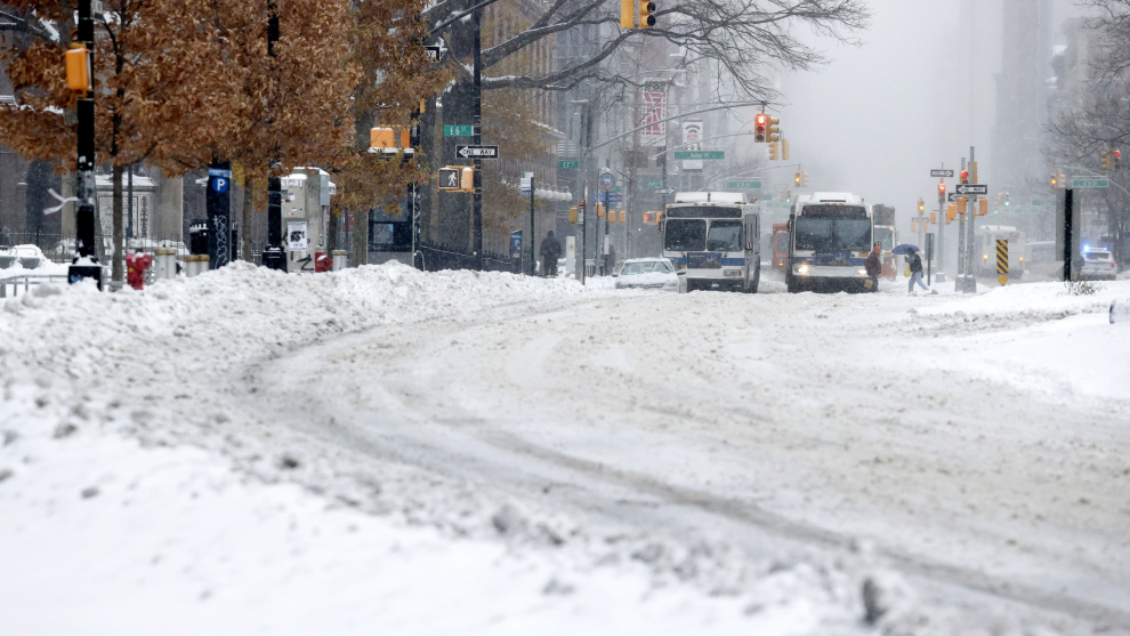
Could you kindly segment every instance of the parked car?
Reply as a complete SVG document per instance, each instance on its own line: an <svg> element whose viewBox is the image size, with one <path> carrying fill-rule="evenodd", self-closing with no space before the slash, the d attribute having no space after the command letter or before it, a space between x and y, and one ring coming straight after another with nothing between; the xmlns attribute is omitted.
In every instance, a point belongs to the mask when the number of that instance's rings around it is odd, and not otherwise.
<svg viewBox="0 0 1130 636"><path fill-rule="evenodd" d="M654 289L677 292L679 288L679 278L671 261L665 258L639 258L623 261L620 271L614 275L617 279L615 285L616 289Z"/></svg>
<svg viewBox="0 0 1130 636"><path fill-rule="evenodd" d="M1081 278L1088 279L1101 279L1114 280L1117 273L1117 264L1114 260L1111 252L1106 250L1090 249L1083 253L1083 262L1080 271Z"/></svg>
<svg viewBox="0 0 1130 636"><path fill-rule="evenodd" d="M37 245L31 244L24 244L0 249L0 269L6 269L14 267L21 267L24 269L35 269L49 262L42 251Z"/></svg>

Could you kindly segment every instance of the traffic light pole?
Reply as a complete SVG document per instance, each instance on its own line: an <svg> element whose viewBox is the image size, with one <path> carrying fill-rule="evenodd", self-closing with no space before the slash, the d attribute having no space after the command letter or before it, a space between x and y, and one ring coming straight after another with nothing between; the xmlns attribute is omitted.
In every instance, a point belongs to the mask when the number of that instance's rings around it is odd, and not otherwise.
<svg viewBox="0 0 1130 636"><path fill-rule="evenodd" d="M93 89L79 94L76 110L78 128L77 133L77 191L78 207L76 213L76 256L68 271L68 279L71 284L91 277L97 282L98 288L102 289L102 270L97 261L96 205L96 184L94 172L95 158L95 106ZM88 80L90 89L94 86L93 70L94 64L94 25L91 0L79 0L77 38L87 50Z"/></svg>
<svg viewBox="0 0 1130 636"><path fill-rule="evenodd" d="M938 210L937 235L937 268L938 272L936 280L939 282L945 282L945 253L944 230L946 223L946 199L945 190L939 189L938 202L939 206ZM944 162L942 162L941 168L944 172ZM944 176L940 182L944 184Z"/></svg>
<svg viewBox="0 0 1130 636"><path fill-rule="evenodd" d="M474 35L473 42L473 144L477 146L482 144L481 135L481 28L482 8L478 7L472 15ZM474 187L472 217L473 232L472 237L472 249L474 256L478 259L477 268L481 272L484 268L482 200L482 159L477 157L473 161L473 181Z"/></svg>
<svg viewBox="0 0 1130 636"><path fill-rule="evenodd" d="M966 278L964 280L962 292L967 293L976 293L976 278L974 274L974 236L975 220L978 208L978 195L972 195L966 216L968 220L965 230L966 234L965 267ZM979 184L979 178L975 154L975 147L970 147L969 172L973 185Z"/></svg>
<svg viewBox="0 0 1130 636"><path fill-rule="evenodd" d="M282 221L282 195L281 178L276 176L269 176L268 182L267 244L262 255L262 265L269 269L285 271L286 267L286 257L283 248ZM268 54L271 58L276 56L275 47L280 35L280 27L277 3L273 0L268 0ZM272 162L271 169L275 167L277 160ZM244 232L248 232L250 228L244 228Z"/></svg>

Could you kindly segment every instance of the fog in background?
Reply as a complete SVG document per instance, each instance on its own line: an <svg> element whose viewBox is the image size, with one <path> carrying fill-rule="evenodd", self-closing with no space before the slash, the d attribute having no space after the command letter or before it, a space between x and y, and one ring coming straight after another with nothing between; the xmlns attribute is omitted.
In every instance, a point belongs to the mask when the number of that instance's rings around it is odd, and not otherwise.
<svg viewBox="0 0 1130 636"><path fill-rule="evenodd" d="M997 116L995 82L1001 66L1002 0L869 0L874 15L870 30L862 34L863 46L853 47L816 39L832 62L820 71L783 76L779 81L784 103L779 109L782 133L791 143L791 161L782 164L800 163L809 174L811 188L818 191L848 191L863 195L868 202L894 205L898 211L900 235L910 240L910 221L920 197L926 200L927 210L935 208L937 179L929 178L931 168L957 168L971 145L976 146L981 182L992 184L991 132ZM766 186L766 196L791 186L795 167L781 167ZM1057 43L1063 41L1058 29L1065 19L1082 14L1070 1L1057 0L1055 26Z"/></svg>

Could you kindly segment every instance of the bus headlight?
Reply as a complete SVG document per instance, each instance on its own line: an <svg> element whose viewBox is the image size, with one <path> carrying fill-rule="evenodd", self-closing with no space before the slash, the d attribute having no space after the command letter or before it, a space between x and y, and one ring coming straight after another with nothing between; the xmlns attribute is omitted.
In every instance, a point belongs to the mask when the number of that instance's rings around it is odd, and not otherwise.
<svg viewBox="0 0 1130 636"><path fill-rule="evenodd" d="M809 266L806 264L800 264L795 267L795 273L801 275L807 275L810 270Z"/></svg>

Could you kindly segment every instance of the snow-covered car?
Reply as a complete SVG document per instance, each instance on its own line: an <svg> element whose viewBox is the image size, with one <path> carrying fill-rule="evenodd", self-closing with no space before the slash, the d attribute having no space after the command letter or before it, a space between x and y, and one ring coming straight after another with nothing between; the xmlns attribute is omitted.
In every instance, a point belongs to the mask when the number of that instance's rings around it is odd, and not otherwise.
<svg viewBox="0 0 1130 636"><path fill-rule="evenodd" d="M1114 260L1111 252L1106 250L1100 250L1092 249L1084 252L1082 266L1080 270L1080 277L1086 279L1107 279L1111 280L1115 279L1117 272L1117 264Z"/></svg>
<svg viewBox="0 0 1130 636"><path fill-rule="evenodd" d="M14 267L20 267L24 269L35 269L48 262L48 260L42 251L37 245L31 244L23 244L12 247L0 249L0 269L6 269Z"/></svg>
<svg viewBox="0 0 1130 636"><path fill-rule="evenodd" d="M679 288L679 280L673 264L667 258L639 258L625 260L617 276L615 287L619 289L633 288L638 289L654 289L677 292Z"/></svg>

